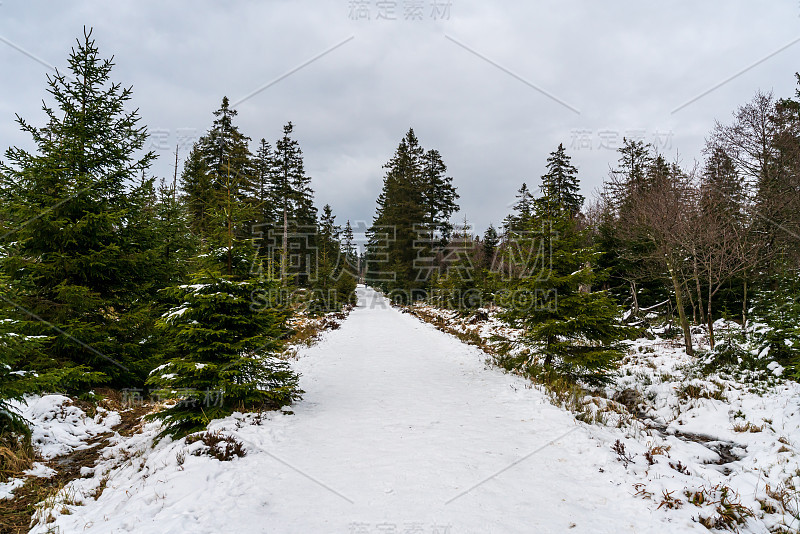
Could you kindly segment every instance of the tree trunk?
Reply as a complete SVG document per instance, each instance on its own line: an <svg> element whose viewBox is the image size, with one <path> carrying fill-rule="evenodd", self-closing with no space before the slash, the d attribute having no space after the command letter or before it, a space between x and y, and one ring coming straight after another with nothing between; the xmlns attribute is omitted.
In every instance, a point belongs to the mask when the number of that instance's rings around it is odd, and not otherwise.
<svg viewBox="0 0 800 534"><path fill-rule="evenodd" d="M711 293L709 290L708 303L708 319L709 341L711 350L713 350L715 345L715 340L714 335L712 313L711 307L712 305L712 298Z"/></svg>
<svg viewBox="0 0 800 534"><path fill-rule="evenodd" d="M712 303L712 299L714 292L712 292L712 284L709 278L709 284L707 304L708 308L707 314L709 334L709 341L711 350L713 350L715 343L713 327Z"/></svg>
<svg viewBox="0 0 800 534"><path fill-rule="evenodd" d="M174 174L172 188L172 202L167 217L167 227L172 229L174 222L172 214L172 209L176 204L177 175L178 165L178 145L176 145ZM171 242L168 242L165 250L165 257L168 263L169 263L171 252Z"/></svg>
<svg viewBox="0 0 800 534"><path fill-rule="evenodd" d="M694 354L692 343L690 327L685 312L683 302L681 287L677 274L674 269L671 261L667 255L666 261L669 274L672 281L675 294L676 305L681 323L681 326L683 331L686 350L688 355L693 356Z"/></svg>
<svg viewBox="0 0 800 534"><path fill-rule="evenodd" d="M687 292L687 296L690 302L690 305L692 309L692 324L697 324L697 306L694 301L692 294L692 290L690 290L687 282L686 286Z"/></svg>
<svg viewBox="0 0 800 534"><path fill-rule="evenodd" d="M701 320L702 324L706 322L706 319L703 307L702 295L702 291L700 281L697 264L697 260L695 255L693 266L693 275L696 285L696 291L698 299L698 305L700 312Z"/></svg>
<svg viewBox="0 0 800 534"><path fill-rule="evenodd" d="M639 317L640 313L636 288L635 283L632 279L629 283L630 283L632 299L633 299L634 311L637 318Z"/></svg>
<svg viewBox="0 0 800 534"><path fill-rule="evenodd" d="M545 368L549 368L551 366L552 362L552 353L550 349L552 342L551 338L548 337L546 344L546 354L544 362L544 366Z"/></svg>
<svg viewBox="0 0 800 534"><path fill-rule="evenodd" d="M286 278L286 265L288 253L288 217L286 208L284 205L283 216L283 235L282 244L281 267L281 275L282 285L287 285Z"/></svg>
<svg viewBox="0 0 800 534"><path fill-rule="evenodd" d="M232 276L232 256L233 236L232 213L231 191L229 158L228 160L227 169L227 212L228 234L227 266L227 272L228 276Z"/></svg>
<svg viewBox="0 0 800 534"><path fill-rule="evenodd" d="M742 318L742 332L745 333L747 324L747 300L748 286L746 276L743 282L743 295ZM745 272L745 277L747 274Z"/></svg>

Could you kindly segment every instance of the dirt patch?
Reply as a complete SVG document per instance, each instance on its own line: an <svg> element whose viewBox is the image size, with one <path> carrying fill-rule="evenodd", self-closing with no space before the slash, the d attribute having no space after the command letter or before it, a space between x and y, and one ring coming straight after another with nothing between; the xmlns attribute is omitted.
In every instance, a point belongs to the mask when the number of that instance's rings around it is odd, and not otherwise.
<svg viewBox="0 0 800 534"><path fill-rule="evenodd" d="M28 477L23 486L15 490L13 499L0 500L0 531L4 534L20 534L29 532L32 520L40 503L53 496L71 481L81 477L81 469L85 467L94 468L103 450L114 433L109 432L96 436L87 443L88 447L73 452L47 461L37 458L36 460L55 470L56 474L49 478ZM119 411L122 420L113 430L124 436L132 435L142 425L142 417L151 410L149 405L142 405Z"/></svg>

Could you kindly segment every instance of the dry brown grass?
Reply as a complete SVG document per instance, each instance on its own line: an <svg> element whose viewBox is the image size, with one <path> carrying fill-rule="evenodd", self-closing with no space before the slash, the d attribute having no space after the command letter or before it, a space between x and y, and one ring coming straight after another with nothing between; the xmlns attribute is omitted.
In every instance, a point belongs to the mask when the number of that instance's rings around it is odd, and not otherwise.
<svg viewBox="0 0 800 534"><path fill-rule="evenodd" d="M733 430L736 432L742 433L746 432L755 433L763 431L765 425L759 426L755 425L749 421L744 423L735 423L733 426Z"/></svg>
<svg viewBox="0 0 800 534"><path fill-rule="evenodd" d="M710 487L703 487L695 491L686 490L685 492L688 502L699 507L706 505L713 505L713 514L706 516L698 515L696 521L708 529L738 531L738 527L746 522L749 517L754 517L753 511L742 504L738 494L728 486L721 484Z"/></svg>
<svg viewBox="0 0 800 534"><path fill-rule="evenodd" d="M47 462L37 457L29 443L20 449L11 448L0 437L0 458L5 462L12 457L4 449L10 449L16 458L13 472L9 469L10 476L23 477L23 471L31 467L34 461L39 461L57 470L57 474L49 478L27 477L23 486L15 490L13 499L0 500L0 534L19 534L29 532L32 519L35 517L47 523L55 520L50 510L56 506L62 507L60 511L68 510L67 506L75 503L74 495L58 495L71 481L81 477L81 467L94 467L103 450L104 443L113 434L109 433L94 437L87 445L99 444L58 458L58 462ZM113 429L124 435L132 434L141 424L141 417L151 409L150 405L139 405L122 410L121 404L122 394L111 390L103 390L101 403L105 407L119 410L123 421ZM98 499L105 486L105 481L102 482L93 496Z"/></svg>
<svg viewBox="0 0 800 534"><path fill-rule="evenodd" d="M0 437L0 480L5 481L14 476L18 476L24 471L32 467L34 460L34 450L28 438L11 434Z"/></svg>

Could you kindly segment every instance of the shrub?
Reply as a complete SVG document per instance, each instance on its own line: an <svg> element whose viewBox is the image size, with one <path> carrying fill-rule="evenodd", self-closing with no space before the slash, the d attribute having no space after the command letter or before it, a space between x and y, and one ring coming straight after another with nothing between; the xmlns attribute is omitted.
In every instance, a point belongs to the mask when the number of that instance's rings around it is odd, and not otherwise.
<svg viewBox="0 0 800 534"><path fill-rule="evenodd" d="M286 322L289 310L272 301L256 309L251 299L253 294L270 295L276 292L265 291L264 284L252 281L235 282L224 278L208 276L197 280L195 284L176 287L167 291L180 303L161 318L157 325L170 345L171 358L152 372L147 383L157 388L154 393L160 397L177 401L173 405L153 415L165 423L164 434L172 434L179 437L204 428L210 420L227 416L234 411L273 409L290 403L300 397L299 378L286 361L275 356L289 332Z"/></svg>

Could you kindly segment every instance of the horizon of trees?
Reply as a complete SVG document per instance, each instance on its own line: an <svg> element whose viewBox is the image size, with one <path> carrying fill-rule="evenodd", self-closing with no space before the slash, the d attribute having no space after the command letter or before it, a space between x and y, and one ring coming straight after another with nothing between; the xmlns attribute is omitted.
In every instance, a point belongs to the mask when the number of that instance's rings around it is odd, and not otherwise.
<svg viewBox="0 0 800 534"><path fill-rule="evenodd" d="M171 183L148 174L156 154L143 150L148 134L136 111L127 111L133 92L112 80L113 61L101 57L90 30L86 30L69 55L69 75L59 73L46 79L53 104L44 103L45 125L38 127L17 116L18 127L33 139L35 151L9 147L0 167L0 435L10 431L30 436L27 427L7 401L35 392L56 391L92 398L99 386L175 400L175 404L155 415L165 422L165 433L180 435L204 427L209 416L220 417L235 410L279 407L300 397L296 374L277 355L292 332L287 320L303 310L315 314L337 311L354 302L357 273L333 257L353 258L351 227L345 243L330 206L325 206L320 218L314 204L310 178L304 171L302 149L292 137L294 124L288 123L273 147L263 138L252 153L249 138L235 126L236 112L224 97L208 131L193 146L178 177L178 160Z"/></svg>
<svg viewBox="0 0 800 534"><path fill-rule="evenodd" d="M462 228L439 224L449 232L434 232L423 216L424 206L414 180L420 173L410 162L421 150L411 129L388 164L368 251L366 279L401 304L421 300L467 312L486 305L500 305L508 321L524 329L526 342L544 356L545 366L590 383L594 377L580 373L594 367L599 381L613 367L614 351L605 351L606 363L586 355L593 346L613 347L620 338L612 334L609 324L625 330L612 306L623 306L628 324L646 324L649 313L657 312L668 319L674 317L688 354L696 353L692 329L701 324L711 350L733 350L730 338L719 340L714 325L719 318L739 322L742 339L748 339L800 377L800 243L800 88L794 98L779 98L758 91L751 101L735 110L730 123L717 122L704 145L704 163L688 169L668 160L648 143L625 139L600 195L585 206L576 170L562 144L549 154L537 196L525 182L517 192L517 201L499 229L490 224L483 236L471 235L466 219ZM576 302L572 295L597 302Z"/></svg>
<svg viewBox="0 0 800 534"><path fill-rule="evenodd" d="M69 56L70 77L59 73L46 79L53 104L44 103L45 125L38 127L17 116L18 126L34 140L35 151L9 147L0 167L0 431L25 427L6 402L40 390L89 395L98 387L152 391L177 403L160 414L169 432L180 434L202 427L208 418L203 405L212 389L225 392L225 400L207 412L219 417L235 409L279 406L298 398L297 376L276 355L291 332L287 321L301 310L314 314L337 311L353 303L359 277L403 305L420 300L468 312L489 305L499 306L505 321L523 330L522 343L541 356L543 372L593 386L608 382L623 351L620 341L637 333L654 311L677 325L688 355L696 352L692 329L701 325L712 350L729 345L730 339L718 338L714 325L719 318L738 321L741 334L800 377L800 106L800 88L792 99L761 92L709 132L702 164L690 169L669 161L650 144L625 139L601 194L588 204L580 192L580 175L561 143L548 156L536 192L523 182L511 213L479 236L452 221L460 198L440 151L424 148L410 127L387 162L364 252L359 252L350 220L342 228L329 204L318 210L292 122L287 123L272 144L263 136L255 143L236 126L237 112L224 96L205 134L199 138L170 182L148 175L155 154L144 150L147 132L136 111L127 111L133 91L111 81L112 61L102 58L88 30Z"/></svg>

